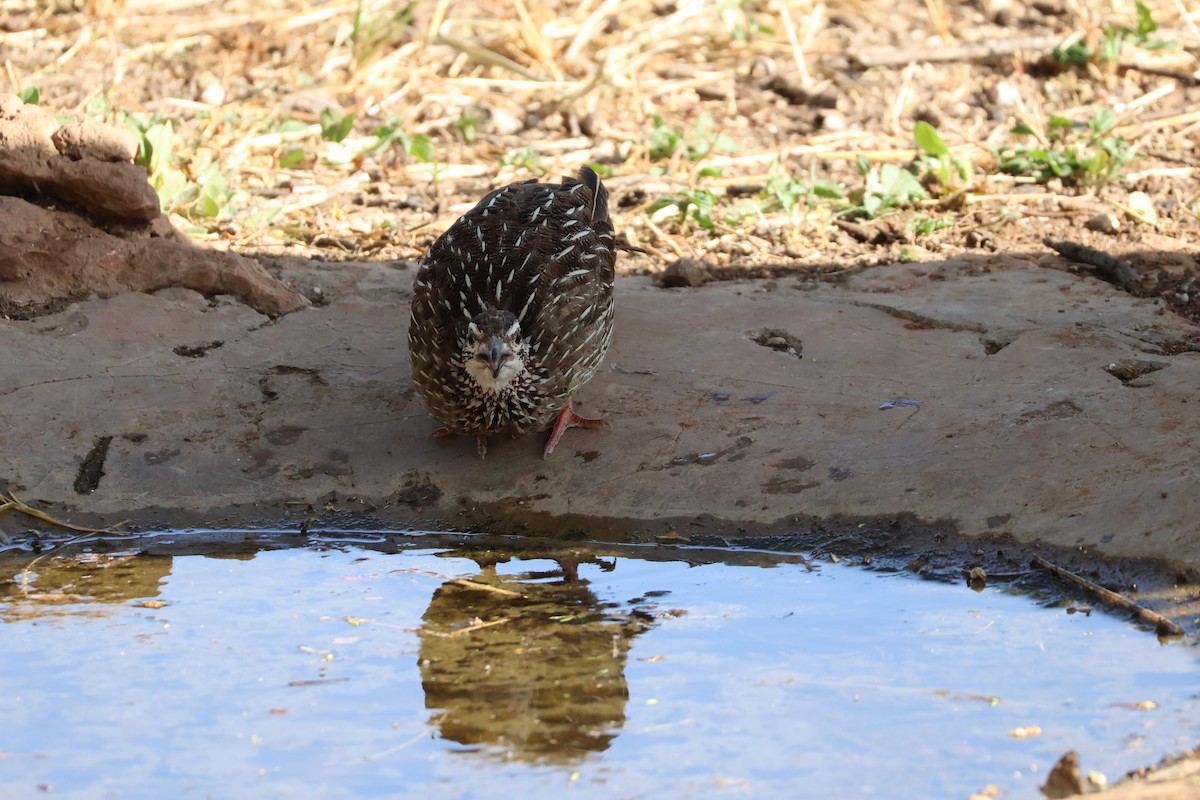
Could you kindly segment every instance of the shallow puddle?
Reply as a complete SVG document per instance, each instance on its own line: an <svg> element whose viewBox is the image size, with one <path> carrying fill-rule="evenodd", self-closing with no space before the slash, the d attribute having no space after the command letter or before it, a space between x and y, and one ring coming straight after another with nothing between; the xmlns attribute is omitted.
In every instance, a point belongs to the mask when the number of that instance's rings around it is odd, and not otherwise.
<svg viewBox="0 0 1200 800"><path fill-rule="evenodd" d="M1078 749L1084 767L1113 778L1197 741L1199 672L1193 651L1102 613L1071 613L991 588L979 593L957 586L760 552L626 548L581 556L568 549L490 550L463 536L318 537L292 549L206 548L206 555L47 555L0 604L0 704L6 711L0 750L0 797L31 797L42 791L69 797L504 797L674 798L705 797L963 797L994 784L1009 797L1031 798L1063 751Z"/></svg>

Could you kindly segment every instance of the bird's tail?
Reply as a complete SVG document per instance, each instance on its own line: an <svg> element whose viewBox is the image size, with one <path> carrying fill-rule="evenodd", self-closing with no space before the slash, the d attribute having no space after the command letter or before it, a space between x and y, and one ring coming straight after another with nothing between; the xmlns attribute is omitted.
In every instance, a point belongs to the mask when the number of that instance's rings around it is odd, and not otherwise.
<svg viewBox="0 0 1200 800"><path fill-rule="evenodd" d="M592 192L592 199L590 213L591 224L609 220L607 201L608 201L608 191L603 185L598 175L590 166L585 165L580 168L577 179L586 186Z"/></svg>

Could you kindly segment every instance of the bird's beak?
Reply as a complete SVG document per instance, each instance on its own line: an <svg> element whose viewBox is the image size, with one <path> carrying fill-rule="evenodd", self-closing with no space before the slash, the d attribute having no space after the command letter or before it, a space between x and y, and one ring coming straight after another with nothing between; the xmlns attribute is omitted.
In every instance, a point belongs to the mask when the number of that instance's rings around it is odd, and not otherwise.
<svg viewBox="0 0 1200 800"><path fill-rule="evenodd" d="M489 340L485 354L485 359L492 373L494 378L498 378L499 372L507 350L502 340L497 336L493 335Z"/></svg>

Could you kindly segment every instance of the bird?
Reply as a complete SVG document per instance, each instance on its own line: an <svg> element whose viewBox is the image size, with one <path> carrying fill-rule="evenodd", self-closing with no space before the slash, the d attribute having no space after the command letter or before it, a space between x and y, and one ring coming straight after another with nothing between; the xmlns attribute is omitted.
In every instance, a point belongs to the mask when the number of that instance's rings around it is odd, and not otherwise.
<svg viewBox="0 0 1200 800"><path fill-rule="evenodd" d="M431 436L475 436L480 457L485 457L489 437L516 436L551 429L542 457L550 456L567 427L609 427L606 420L579 416L572 401L575 394L597 371L612 340L617 242L607 203L608 194L595 170L585 164L575 177L564 177L559 184L521 181L491 191L436 239L422 259L414 282L408 338L412 378L417 394L430 415L442 425Z"/></svg>

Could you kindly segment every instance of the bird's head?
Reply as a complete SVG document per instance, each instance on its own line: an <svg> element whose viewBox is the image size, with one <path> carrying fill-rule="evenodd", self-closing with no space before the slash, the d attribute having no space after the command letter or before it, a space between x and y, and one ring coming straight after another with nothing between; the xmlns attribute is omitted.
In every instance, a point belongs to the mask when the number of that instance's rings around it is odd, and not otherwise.
<svg viewBox="0 0 1200 800"><path fill-rule="evenodd" d="M466 370L483 389L490 392L498 392L504 389L515 377L525 371L529 346L522 336L519 322L511 312L490 309L475 316L468 326L463 349Z"/></svg>

